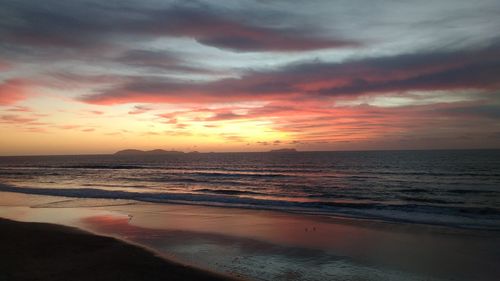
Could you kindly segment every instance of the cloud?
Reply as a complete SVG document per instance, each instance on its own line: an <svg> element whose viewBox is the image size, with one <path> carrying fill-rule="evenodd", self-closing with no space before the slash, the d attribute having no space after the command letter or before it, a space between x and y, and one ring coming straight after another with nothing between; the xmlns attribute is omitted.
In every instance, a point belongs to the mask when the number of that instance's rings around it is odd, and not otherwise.
<svg viewBox="0 0 500 281"><path fill-rule="evenodd" d="M116 58L115 61L131 66L164 70L169 70L178 72L197 73L214 73L215 71L194 66L187 61L181 58L180 54L164 51L138 50L128 50L123 54Z"/></svg>
<svg viewBox="0 0 500 281"><path fill-rule="evenodd" d="M30 83L24 80L20 79L8 79L0 83L0 105L10 105L14 104L19 101L26 99L29 94L28 90Z"/></svg>
<svg viewBox="0 0 500 281"><path fill-rule="evenodd" d="M478 62L471 64L451 68L426 74L420 74L416 73L410 77L398 78L397 76L393 78L389 77L383 79L372 81L361 78L351 81L348 85L322 89L318 92L328 96L351 95L373 93L386 93L395 92L418 91L452 90L471 89L497 90L500 85L496 75L500 70L500 59L492 62Z"/></svg>
<svg viewBox="0 0 500 281"><path fill-rule="evenodd" d="M125 103L162 103L206 103L215 102L288 100L293 99L319 100L327 98L343 96L357 96L378 93L471 89L494 90L500 89L500 84L497 73L500 73L500 43L487 48L446 52L442 51L398 55L347 61L339 63L330 63L318 61L289 65L276 70L266 71L251 71L238 78L230 78L206 82L183 82L153 77L132 77L128 81L113 88L94 94L84 96L81 100L89 103L106 105Z"/></svg>
<svg viewBox="0 0 500 281"><path fill-rule="evenodd" d="M197 7L176 5L166 9L143 13L145 20L133 23L129 23L130 29L140 33L150 33L158 35L185 37L193 38L200 43L205 45L242 52L249 51L299 51L346 47L354 47L361 44L351 40L342 39L322 38L314 35L314 31L294 28L266 26L250 21L256 15L250 11L242 11L220 10L204 5Z"/></svg>
<svg viewBox="0 0 500 281"><path fill-rule="evenodd" d="M191 10L189 17L179 15L180 20L182 16L184 22L177 27L182 31L179 35L187 35L196 39L199 43L210 46L242 52L259 51L279 51L283 52L294 51L303 51L333 48L354 47L361 45L360 43L353 41L341 39L330 39L304 35L308 33L303 30L284 29L260 27L258 26L244 25L236 21L224 20L215 16L208 17L199 13L193 13Z"/></svg>
<svg viewBox="0 0 500 281"><path fill-rule="evenodd" d="M453 107L445 108L436 110L432 113L436 113L444 115L464 117L473 118L481 118L496 119L496 120L500 119L500 104L463 104L465 105L460 105Z"/></svg>
<svg viewBox="0 0 500 281"><path fill-rule="evenodd" d="M257 107L243 107L237 105L220 108L201 108L164 114L165 119L179 118L186 121L190 124L198 123L207 128L220 127L220 121L234 121L239 122L243 120L263 121L268 131L285 133L288 137L288 143L305 145L335 143L362 142L387 139L394 140L402 137L413 139L417 136L429 137L433 135L443 140L466 130L478 131L474 135L484 135L484 129L475 125L479 122L492 128L499 128L497 123L500 106L493 104L488 105L480 101L471 101L417 105L411 105L396 107L380 107L363 104L355 106L328 106L323 103L288 104L282 105L272 103ZM223 133L222 137L227 140L237 142L237 133ZM274 144L270 140L260 144ZM445 127L447 130L438 130ZM234 136L229 138L225 136Z"/></svg>
<svg viewBox="0 0 500 281"><path fill-rule="evenodd" d="M219 136L223 138L225 140L231 142L244 142L246 141L244 137L237 135L230 134L226 134L222 133L224 134L219 134Z"/></svg>
<svg viewBox="0 0 500 281"><path fill-rule="evenodd" d="M50 3L52 9L47 9L37 3L26 4L11 2L3 5L4 14L10 15L1 22L0 32L6 42L30 46L71 48L101 50L117 43L110 40L120 37L136 38L183 37L193 38L201 44L236 51L298 51L357 46L358 42L341 38L321 38L312 30L307 30L303 27L299 28L265 25L265 22L255 22L254 18L258 17L258 11L224 9L206 5L171 5L156 9L150 9L143 5L115 6L97 5L92 3L76 2L61 3L57 2ZM274 17L284 17L275 12Z"/></svg>
<svg viewBox="0 0 500 281"><path fill-rule="evenodd" d="M62 130L70 130L77 129L81 127L80 125L56 125L58 126L54 126Z"/></svg>
<svg viewBox="0 0 500 281"><path fill-rule="evenodd" d="M133 110L129 111L128 114L133 115L141 114L152 110L152 108L147 106L139 105L135 105L137 106L134 106Z"/></svg>
<svg viewBox="0 0 500 281"><path fill-rule="evenodd" d="M237 114L230 111L226 112L219 112L210 117L205 119L207 121L215 121L230 120L243 118L248 117L246 114Z"/></svg>
<svg viewBox="0 0 500 281"><path fill-rule="evenodd" d="M9 62L5 61L4 61L0 59L0 71L5 71L11 69L12 65Z"/></svg>
<svg viewBox="0 0 500 281"><path fill-rule="evenodd" d="M36 121L37 121L37 119L32 117L25 117L18 115L6 114L8 115L0 115L0 122L2 123L19 124L30 123Z"/></svg>
<svg viewBox="0 0 500 281"><path fill-rule="evenodd" d="M25 106L15 106L13 107L8 109L5 111L14 112L32 112L34 111L30 108Z"/></svg>

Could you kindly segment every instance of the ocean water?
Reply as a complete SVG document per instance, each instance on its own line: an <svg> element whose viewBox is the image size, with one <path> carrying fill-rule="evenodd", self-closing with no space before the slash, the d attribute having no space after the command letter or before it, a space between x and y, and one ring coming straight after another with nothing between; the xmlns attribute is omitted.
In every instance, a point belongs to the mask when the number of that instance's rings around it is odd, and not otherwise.
<svg viewBox="0 0 500 281"><path fill-rule="evenodd" d="M293 212L351 217L411 223L433 224L464 228L500 230L500 150L443 150L439 151L385 151L337 152L259 153L209 153L151 156L117 156L109 155L0 157L0 191L84 198L132 199L137 201L194 204L260 209L275 209Z"/></svg>

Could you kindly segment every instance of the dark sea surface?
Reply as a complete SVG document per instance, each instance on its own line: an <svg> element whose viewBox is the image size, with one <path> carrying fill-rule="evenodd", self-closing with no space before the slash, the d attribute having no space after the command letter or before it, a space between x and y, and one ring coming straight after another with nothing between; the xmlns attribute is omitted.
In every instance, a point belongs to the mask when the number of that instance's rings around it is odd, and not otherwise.
<svg viewBox="0 0 500 281"><path fill-rule="evenodd" d="M440 151L385 151L337 152L259 153L209 153L151 156L121 156L105 155L83 156L48 156L0 157L0 191L85 198L106 198L129 199L151 202L181 203L262 209L274 209L304 213L314 213L403 222L443 225L457 227L500 230L500 150L444 150Z"/></svg>

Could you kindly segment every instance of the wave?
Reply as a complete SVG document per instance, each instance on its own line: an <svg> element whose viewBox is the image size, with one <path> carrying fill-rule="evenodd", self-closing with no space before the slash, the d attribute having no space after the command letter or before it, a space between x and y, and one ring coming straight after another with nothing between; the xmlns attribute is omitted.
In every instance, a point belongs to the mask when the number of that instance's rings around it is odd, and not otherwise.
<svg viewBox="0 0 500 281"><path fill-rule="evenodd" d="M364 172L364 174L375 175L391 175L414 176L432 176L436 177L449 176L459 176L482 177L486 176L491 177L500 177L500 174L493 171L489 171L473 173L469 172L439 172L417 171L374 171L372 172Z"/></svg>
<svg viewBox="0 0 500 281"><path fill-rule="evenodd" d="M113 170L132 169L147 169L152 167L133 165L119 165L115 164L111 165L98 165L90 164L88 165L63 165L55 166L51 165L43 166L34 166L12 167L1 167L0 170L7 171L15 169L22 170L47 169L100 169L98 170L105 169Z"/></svg>
<svg viewBox="0 0 500 281"><path fill-rule="evenodd" d="M400 196L399 198L406 201L420 202L424 203L439 204L462 204L465 202L461 201L453 201L449 199L445 200L436 198L428 198L416 197L412 197Z"/></svg>
<svg viewBox="0 0 500 281"><path fill-rule="evenodd" d="M56 168L60 168L77 169L113 169L111 170L118 169L145 169L149 167L134 165L73 165L71 166L61 166Z"/></svg>
<svg viewBox="0 0 500 281"><path fill-rule="evenodd" d="M249 197L238 197L243 193L232 190L220 190L200 189L194 191L208 194L191 193L139 192L108 190L93 188L43 188L21 187L0 184L0 191L40 195L80 198L111 199L122 199L161 203L174 203L243 208L279 210L312 214L336 215L367 219L373 219L397 222L418 223L478 229L500 230L500 209L488 207L438 206L432 206L420 204L385 204L381 202L338 202L316 201L307 202L267 199L261 199Z"/></svg>
<svg viewBox="0 0 500 281"><path fill-rule="evenodd" d="M11 166L10 168L0 167L0 173L6 175L23 175L34 172L46 174L47 170L52 171L59 169L64 170L72 169L77 170L150 170L146 172L153 172L157 171L164 175L189 176L196 176L202 178L273 178L292 178L300 176L295 171L291 170L279 172L269 171L236 170L216 169L184 169L165 167L146 166L136 165L119 165L115 164L111 165L74 165L52 166L46 166L40 167L36 166L30 167L16 167L14 170Z"/></svg>
<svg viewBox="0 0 500 281"><path fill-rule="evenodd" d="M223 179L225 178L207 180L202 178L190 177L185 177L182 175L167 175L160 177L148 177L147 180L143 178L123 177L117 179L121 181L138 182L160 183L179 184L200 184L212 186L233 186L243 187L252 186L254 182L248 179L235 179L231 178Z"/></svg>
<svg viewBox="0 0 500 281"><path fill-rule="evenodd" d="M445 191L449 193L462 194L466 194L470 193L479 194L484 194L497 193L497 191L488 190L484 190L466 189L454 189L450 190Z"/></svg>
<svg viewBox="0 0 500 281"><path fill-rule="evenodd" d="M395 191L406 193L427 193L431 192L427 189L417 188L410 188L406 189L399 189Z"/></svg>
<svg viewBox="0 0 500 281"><path fill-rule="evenodd" d="M218 194L235 195L268 195L263 193L250 191L237 190L227 189L196 189L192 191L204 193Z"/></svg>
<svg viewBox="0 0 500 281"><path fill-rule="evenodd" d="M257 178L266 178L291 177L296 176L291 174L275 173L256 173L250 172L238 173L216 172L207 172L195 171L193 172L185 172L175 173L177 174L186 175L190 175L206 177L230 178L235 178L233 177L240 178L244 177Z"/></svg>

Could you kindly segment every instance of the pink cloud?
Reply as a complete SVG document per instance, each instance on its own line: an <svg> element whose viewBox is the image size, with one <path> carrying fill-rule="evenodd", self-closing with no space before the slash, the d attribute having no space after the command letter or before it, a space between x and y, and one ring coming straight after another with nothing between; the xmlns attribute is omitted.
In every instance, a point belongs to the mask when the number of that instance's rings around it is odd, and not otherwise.
<svg viewBox="0 0 500 281"><path fill-rule="evenodd" d="M8 79L0 83L0 105L10 105L14 104L19 101L26 99L29 94L29 90L31 83L21 79Z"/></svg>

